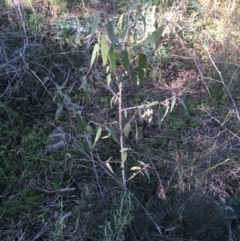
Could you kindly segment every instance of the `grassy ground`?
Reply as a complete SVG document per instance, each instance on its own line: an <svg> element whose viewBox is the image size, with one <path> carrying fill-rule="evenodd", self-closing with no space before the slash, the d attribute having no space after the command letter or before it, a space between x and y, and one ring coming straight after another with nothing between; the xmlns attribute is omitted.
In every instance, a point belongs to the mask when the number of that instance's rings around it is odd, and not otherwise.
<svg viewBox="0 0 240 241"><path fill-rule="evenodd" d="M105 240L109 241L122 240L220 240L240 240L240 233L239 125L240 37L240 5L237 1L211 0L187 1L136 1L132 5L127 1L66 1L62 0L16 1L7 0L0 3L0 77L0 127L1 131L0 154L0 240L84 240ZM120 42L124 31L129 30L124 43L114 46L114 62L110 53L105 62L105 51L96 51L96 44L106 36L107 47L112 40L108 20L112 21L115 37ZM145 74L144 81L132 79L131 71L126 71L126 60L121 53L120 45L126 47L133 72L139 73L141 63L138 56L147 56L147 65L142 68ZM144 44L144 38L163 25L163 32L156 43ZM127 29L122 27L129 18ZM140 31L146 22L146 31Z"/></svg>

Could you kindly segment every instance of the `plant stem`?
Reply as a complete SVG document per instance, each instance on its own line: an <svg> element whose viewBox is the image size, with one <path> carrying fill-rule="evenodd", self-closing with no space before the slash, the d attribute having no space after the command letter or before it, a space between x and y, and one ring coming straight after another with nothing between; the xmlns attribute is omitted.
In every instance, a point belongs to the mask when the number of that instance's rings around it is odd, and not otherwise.
<svg viewBox="0 0 240 241"><path fill-rule="evenodd" d="M125 168L125 164L123 160L124 160L124 149L123 132L122 114L122 80L121 80L119 81L118 82L119 94L118 98L119 106L119 123L120 141L120 145L121 151L120 149L121 155L121 161L122 177L122 181L123 189L126 190L126 177Z"/></svg>

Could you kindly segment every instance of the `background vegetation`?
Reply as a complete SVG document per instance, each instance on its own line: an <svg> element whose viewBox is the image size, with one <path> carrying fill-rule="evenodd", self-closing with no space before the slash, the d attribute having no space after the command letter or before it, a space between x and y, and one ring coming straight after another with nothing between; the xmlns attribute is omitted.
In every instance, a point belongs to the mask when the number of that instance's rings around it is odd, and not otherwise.
<svg viewBox="0 0 240 241"><path fill-rule="evenodd" d="M99 1L51 0L6 0L0 2L0 127L1 131L0 152L0 240L47 240L81 240L85 241L102 240L112 241L121 240L149 241L160 240L240 240L240 172L239 155L240 139L239 126L240 86L240 3L236 0L180 0Z"/></svg>

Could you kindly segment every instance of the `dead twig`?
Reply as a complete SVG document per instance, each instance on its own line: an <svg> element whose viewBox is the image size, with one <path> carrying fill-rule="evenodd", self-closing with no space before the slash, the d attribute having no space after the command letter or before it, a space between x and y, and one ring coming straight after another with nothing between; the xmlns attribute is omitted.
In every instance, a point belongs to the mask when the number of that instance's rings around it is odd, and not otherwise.
<svg viewBox="0 0 240 241"><path fill-rule="evenodd" d="M31 188L35 190L49 195L52 194L57 194L55 193L60 194L61 194L74 191L77 189L75 188L64 188L55 190L51 190L45 189L39 187L31 186Z"/></svg>

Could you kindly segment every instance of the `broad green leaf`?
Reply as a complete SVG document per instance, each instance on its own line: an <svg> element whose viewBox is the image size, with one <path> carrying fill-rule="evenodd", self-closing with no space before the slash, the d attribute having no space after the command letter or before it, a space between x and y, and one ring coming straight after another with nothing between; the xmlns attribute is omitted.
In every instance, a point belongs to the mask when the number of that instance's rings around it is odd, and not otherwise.
<svg viewBox="0 0 240 241"><path fill-rule="evenodd" d="M187 111L186 105L185 104L183 100L181 99L183 98L177 97L178 102L183 106L183 108Z"/></svg>
<svg viewBox="0 0 240 241"><path fill-rule="evenodd" d="M121 53L122 60L123 66L125 70L125 71L129 71L130 62L129 61L128 51L127 50L123 50Z"/></svg>
<svg viewBox="0 0 240 241"><path fill-rule="evenodd" d="M111 166L109 162L106 162L106 165L111 172L114 173Z"/></svg>
<svg viewBox="0 0 240 241"><path fill-rule="evenodd" d="M147 104L145 107L148 108L155 105L159 104L159 101L154 101L152 102Z"/></svg>
<svg viewBox="0 0 240 241"><path fill-rule="evenodd" d="M109 56L110 68L111 72L115 72L116 68L116 64L115 53L113 45L110 47L108 58Z"/></svg>
<svg viewBox="0 0 240 241"><path fill-rule="evenodd" d="M157 29L150 35L145 39L144 43L145 45L152 44L156 44L157 42L161 37L163 33L163 26L161 26L161 27Z"/></svg>
<svg viewBox="0 0 240 241"><path fill-rule="evenodd" d="M145 54L141 53L139 56L138 63L138 78L139 84L142 84L143 79L145 75L147 66L147 56Z"/></svg>
<svg viewBox="0 0 240 241"><path fill-rule="evenodd" d="M198 3L195 1L191 1L191 2L193 6L199 14L202 19L204 19L204 14L203 16L202 10Z"/></svg>
<svg viewBox="0 0 240 241"><path fill-rule="evenodd" d="M131 126L129 122L125 127L123 131L124 132L124 136L127 138L128 137L131 130Z"/></svg>
<svg viewBox="0 0 240 241"><path fill-rule="evenodd" d="M97 29L98 27L98 25L100 21L100 12L98 11L94 14L92 24L92 29L90 37L91 39Z"/></svg>
<svg viewBox="0 0 240 241"><path fill-rule="evenodd" d="M172 111L176 103L176 96L173 96L171 103L170 113Z"/></svg>
<svg viewBox="0 0 240 241"><path fill-rule="evenodd" d="M80 130L84 130L86 127L86 122L83 121L82 118L78 112L76 115L76 119L78 126L78 127Z"/></svg>
<svg viewBox="0 0 240 241"><path fill-rule="evenodd" d="M101 35L100 38L100 43L102 58L103 62L103 66L105 66L107 62L108 58L109 48L107 41L107 38L105 36Z"/></svg>
<svg viewBox="0 0 240 241"><path fill-rule="evenodd" d="M123 156L121 162L121 168L124 167L124 164L127 158L127 152L125 152L127 151L123 152Z"/></svg>
<svg viewBox="0 0 240 241"><path fill-rule="evenodd" d="M96 58L99 51L99 44L97 44L99 43L95 44L93 50L91 58L90 66L91 68Z"/></svg>
<svg viewBox="0 0 240 241"><path fill-rule="evenodd" d="M102 132L102 128L101 125L98 129L96 134L94 143L92 147L93 148L98 140L99 140L100 137Z"/></svg>
<svg viewBox="0 0 240 241"><path fill-rule="evenodd" d="M137 170L141 170L141 167L137 166L134 166L129 169L133 171Z"/></svg>
<svg viewBox="0 0 240 241"><path fill-rule="evenodd" d="M115 46L115 37L114 32L113 25L111 21L108 21L107 26L107 30L108 36L113 46L114 44Z"/></svg>

